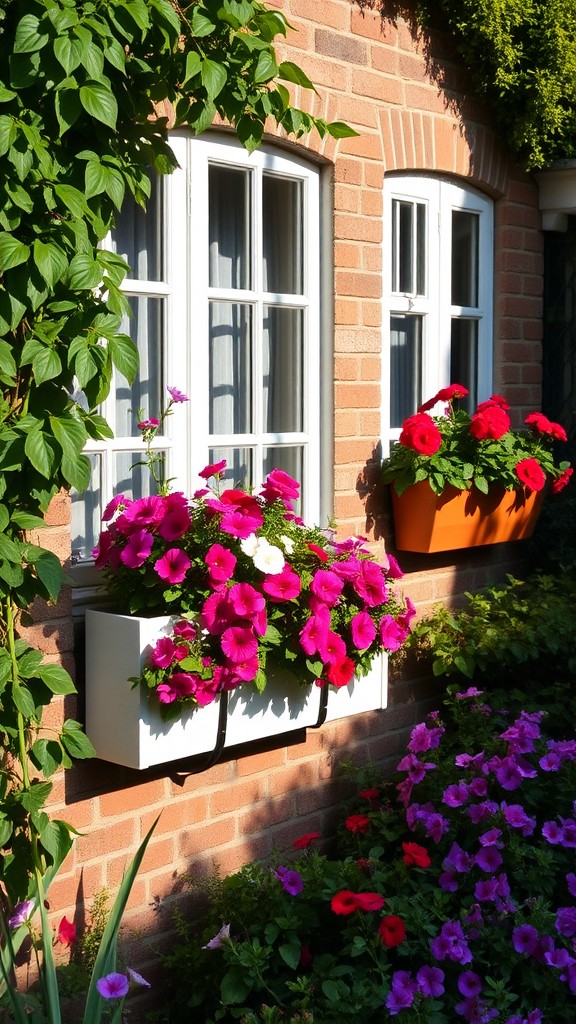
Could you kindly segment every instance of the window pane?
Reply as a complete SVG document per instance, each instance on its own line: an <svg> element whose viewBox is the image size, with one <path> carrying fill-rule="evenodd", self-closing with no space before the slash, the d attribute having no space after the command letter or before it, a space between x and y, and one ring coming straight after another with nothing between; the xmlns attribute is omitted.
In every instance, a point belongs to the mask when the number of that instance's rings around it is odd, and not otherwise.
<svg viewBox="0 0 576 1024"><path fill-rule="evenodd" d="M303 430L303 360L304 356L303 333L303 310L268 306L264 310L263 337L263 432L291 432Z"/></svg>
<svg viewBox="0 0 576 1024"><path fill-rule="evenodd" d="M405 418L414 414L421 400L422 332L422 317L414 315L392 315L390 323L390 360L391 376L390 419L392 429L400 427Z"/></svg>
<svg viewBox="0 0 576 1024"><path fill-rule="evenodd" d="M253 474L253 451L249 448L218 447L209 449L209 464L219 463L224 458L227 464L223 480L224 488L239 487L249 488L254 485Z"/></svg>
<svg viewBox="0 0 576 1024"><path fill-rule="evenodd" d="M153 179L151 196L145 211L130 195L125 199L115 227L112 231L112 242L114 251L125 259L132 268L127 277L142 281L159 281L163 279L163 259L161 201L161 187L158 179Z"/></svg>
<svg viewBox="0 0 576 1024"><path fill-rule="evenodd" d="M209 430L211 434L249 433L252 429L252 310L248 305L220 301L210 303L209 380Z"/></svg>
<svg viewBox="0 0 576 1024"><path fill-rule="evenodd" d="M209 167L209 283L211 287L243 289L251 288L250 257L250 217L249 212L250 190L250 172L214 164Z"/></svg>
<svg viewBox="0 0 576 1024"><path fill-rule="evenodd" d="M139 452L122 452L116 454L114 458L114 483L113 488L114 494L123 494L130 498L135 499L157 493L157 486L146 465L142 465L143 453ZM156 471L159 475L164 476L161 465Z"/></svg>
<svg viewBox="0 0 576 1024"><path fill-rule="evenodd" d="M130 387L123 377L119 377L116 388L115 431L117 436L132 437L140 435L136 424L143 418L158 417L163 407L163 392L164 388L161 355L162 351L163 299L143 297L131 297L129 300L133 313L132 317L123 324L121 329L132 337L137 346L139 354L139 365L135 381Z"/></svg>
<svg viewBox="0 0 576 1024"><path fill-rule="evenodd" d="M299 294L303 293L302 222L302 182L285 179L273 175L264 174L262 186L263 218L263 291L280 293Z"/></svg>
<svg viewBox="0 0 576 1024"><path fill-rule="evenodd" d="M479 230L479 215L463 211L452 210L452 305L471 307L478 307L478 252Z"/></svg>
<svg viewBox="0 0 576 1024"><path fill-rule="evenodd" d="M276 468L283 470L300 483L302 495L303 477L303 448L300 446L274 446L264 450L263 471L265 476ZM301 514L301 502L299 499L294 506L297 513Z"/></svg>
<svg viewBox="0 0 576 1024"><path fill-rule="evenodd" d="M71 490L72 540L72 563L91 558L91 553L97 543L101 527L102 499L102 474L101 459L98 455L92 454L88 456L91 466L91 479L90 488L80 495L76 490Z"/></svg>
<svg viewBox="0 0 576 1024"><path fill-rule="evenodd" d="M477 404L478 330L478 321L469 319L459 319L453 318L451 326L450 381L460 383L467 387L470 393L468 397L459 401L460 407L472 412Z"/></svg>
<svg viewBox="0 0 576 1024"><path fill-rule="evenodd" d="M426 208L424 204L400 200L393 200L392 205L392 291L407 294L424 294L426 275Z"/></svg>

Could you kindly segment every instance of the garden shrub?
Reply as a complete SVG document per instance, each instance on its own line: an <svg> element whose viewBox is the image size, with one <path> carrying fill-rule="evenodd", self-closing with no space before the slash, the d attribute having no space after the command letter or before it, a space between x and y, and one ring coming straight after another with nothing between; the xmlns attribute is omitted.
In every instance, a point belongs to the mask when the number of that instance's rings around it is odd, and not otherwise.
<svg viewBox="0 0 576 1024"><path fill-rule="evenodd" d="M169 1024L222 1021L336 1023L351 1021L367 1024L396 1016L401 1024L452 1024L459 1020L507 1024L555 1024L569 1015L576 990L576 903L574 786L576 782L576 739L548 737L544 711L504 710L472 688L447 698L445 709L415 727L393 779L360 779L353 805L344 808L334 850L320 852L325 841L317 832L295 838L293 855L278 855L271 867L253 862L231 877L212 881L209 908L190 921L180 916L178 937L165 963L173 999Z"/></svg>

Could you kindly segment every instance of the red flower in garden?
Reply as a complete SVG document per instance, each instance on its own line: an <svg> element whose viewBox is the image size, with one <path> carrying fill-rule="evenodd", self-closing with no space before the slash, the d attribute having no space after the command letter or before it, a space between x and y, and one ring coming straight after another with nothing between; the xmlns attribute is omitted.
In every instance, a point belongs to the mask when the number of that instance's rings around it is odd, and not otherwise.
<svg viewBox="0 0 576 1024"><path fill-rule="evenodd" d="M378 933L383 943L386 947L391 948L398 946L404 941L406 934L406 928L402 919L395 915L390 915L383 918L378 927Z"/></svg>
<svg viewBox="0 0 576 1024"><path fill-rule="evenodd" d="M452 384L439 390L435 396L424 403L418 408L418 413L424 413L435 406L440 401L449 402L457 398L466 397L469 393L468 389L459 384Z"/></svg>
<svg viewBox="0 0 576 1024"><path fill-rule="evenodd" d="M497 394L493 394L487 401L478 404L476 412L480 412L490 407L497 406L506 411L510 409L509 403L501 396Z"/></svg>
<svg viewBox="0 0 576 1024"><path fill-rule="evenodd" d="M489 439L496 440L503 436L510 428L510 419L506 412L497 405L489 405L478 412L478 409L472 416L470 422L470 431L477 440L485 440Z"/></svg>
<svg viewBox="0 0 576 1024"><path fill-rule="evenodd" d="M559 477L552 482L551 489L552 493L556 494L561 492L568 484L573 474L574 470L569 466Z"/></svg>
<svg viewBox="0 0 576 1024"><path fill-rule="evenodd" d="M309 847L314 841L320 837L320 832L311 832L305 834L293 841L293 847L296 849L305 849Z"/></svg>
<svg viewBox="0 0 576 1024"><path fill-rule="evenodd" d="M320 561L324 562L328 561L329 555L327 551L319 546L311 542L307 542L306 546L307 546L309 550L316 554Z"/></svg>
<svg viewBox="0 0 576 1024"><path fill-rule="evenodd" d="M337 688L345 687L350 682L354 675L355 669L355 664L353 660L346 656L342 661L329 665L326 671L326 677L329 683Z"/></svg>
<svg viewBox="0 0 576 1024"><path fill-rule="evenodd" d="M380 787L372 787L361 790L359 794L360 798L371 801L379 799L381 795L381 791Z"/></svg>
<svg viewBox="0 0 576 1024"><path fill-rule="evenodd" d="M365 834L370 826L370 820L366 815L358 814L348 816L345 820L345 827L350 831L356 834Z"/></svg>
<svg viewBox="0 0 576 1024"><path fill-rule="evenodd" d="M552 437L556 440L567 441L567 435L565 429L559 424L551 421L541 413L535 412L528 415L524 422L538 433L548 435Z"/></svg>
<svg viewBox="0 0 576 1024"><path fill-rule="evenodd" d="M357 909L367 912L380 910L384 906L385 902L384 898L379 894L374 892L356 893L349 890L341 890L331 899L331 907L334 912L341 915L348 915L352 913Z"/></svg>
<svg viewBox="0 0 576 1024"><path fill-rule="evenodd" d="M357 905L355 895L351 890L341 890L332 897L331 904L331 908L334 913L341 915L348 915L352 913L357 909Z"/></svg>
<svg viewBox="0 0 576 1024"><path fill-rule="evenodd" d="M71 946L76 941L77 935L76 925L63 917L59 924L56 936L56 941L64 945Z"/></svg>
<svg viewBox="0 0 576 1024"><path fill-rule="evenodd" d="M421 454L430 456L436 453L442 444L442 436L432 417L425 413L415 415L405 420L399 440L402 445L412 449Z"/></svg>
<svg viewBox="0 0 576 1024"><path fill-rule="evenodd" d="M427 850L418 844L413 842L403 842L402 847L404 852L403 857L404 862L410 866L416 866L425 868L430 866L431 860Z"/></svg>
<svg viewBox="0 0 576 1024"><path fill-rule="evenodd" d="M546 479L545 474L537 460L533 458L526 458L518 463L515 468L519 480L531 491L541 491L545 485Z"/></svg>

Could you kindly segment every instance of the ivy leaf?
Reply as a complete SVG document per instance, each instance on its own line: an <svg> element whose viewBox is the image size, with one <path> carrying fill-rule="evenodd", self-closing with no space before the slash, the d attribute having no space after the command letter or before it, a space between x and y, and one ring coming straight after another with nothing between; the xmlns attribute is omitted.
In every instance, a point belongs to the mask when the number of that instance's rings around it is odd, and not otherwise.
<svg viewBox="0 0 576 1024"><path fill-rule="evenodd" d="M30 691L27 687L21 684L14 684L12 687L12 700L17 710L27 719L35 720L36 716L36 710L34 700ZM22 803L24 804L24 794L22 797Z"/></svg>
<svg viewBox="0 0 576 1024"><path fill-rule="evenodd" d="M63 88L56 91L55 96L55 110L60 128L60 136L64 135L66 131L74 125L80 116L82 109L77 89L67 88Z"/></svg>
<svg viewBox="0 0 576 1024"><path fill-rule="evenodd" d="M183 88L193 78L200 73L201 65L201 59L199 55L196 51L190 51L186 57L185 74L183 84Z"/></svg>
<svg viewBox="0 0 576 1024"><path fill-rule="evenodd" d="M48 821L46 826L40 830L40 840L44 848L52 857L55 863L61 863L71 848L72 844L72 840L68 826L64 822L57 820Z"/></svg>
<svg viewBox="0 0 576 1024"><path fill-rule="evenodd" d="M9 269L17 266L27 261L30 254L30 247L16 238L8 232L0 232L0 272L4 272Z"/></svg>
<svg viewBox="0 0 576 1024"><path fill-rule="evenodd" d="M0 847L4 847L8 842L12 834L13 830L13 826L10 820L4 817L0 818Z"/></svg>
<svg viewBox="0 0 576 1024"><path fill-rule="evenodd" d="M57 599L62 585L66 577L60 561L56 555L52 552L39 548L40 554L33 562L38 578L44 586L49 595L53 600Z"/></svg>
<svg viewBox="0 0 576 1024"><path fill-rule="evenodd" d="M91 80L87 84L81 87L79 91L80 101L86 112L95 119L111 128L115 129L118 117L118 104L110 88L99 82Z"/></svg>
<svg viewBox="0 0 576 1024"><path fill-rule="evenodd" d="M0 557L15 564L19 564L21 560L21 547L12 540L4 533L0 533Z"/></svg>
<svg viewBox="0 0 576 1024"><path fill-rule="evenodd" d="M257 82L268 82L278 74L278 66L272 50L263 50L259 56L254 74L254 80Z"/></svg>
<svg viewBox="0 0 576 1024"><path fill-rule="evenodd" d="M42 738L35 741L30 750L30 755L31 759L37 768L42 771L45 776L48 777L58 770L62 764L63 759L62 754L62 749L59 742Z"/></svg>
<svg viewBox="0 0 576 1024"><path fill-rule="evenodd" d="M358 136L360 133L344 122L338 121L326 123L326 130L331 137L335 139L340 139L354 137Z"/></svg>
<svg viewBox="0 0 576 1024"><path fill-rule="evenodd" d="M39 239L35 239L33 247L34 261L39 271L49 288L53 288L54 284L62 277L68 265L68 260L64 251L59 245L53 242L44 242Z"/></svg>
<svg viewBox="0 0 576 1024"><path fill-rule="evenodd" d="M24 679L28 679L36 677L37 671L42 662L43 658L42 653L34 649L28 649L18 660L18 674Z"/></svg>
<svg viewBox="0 0 576 1024"><path fill-rule="evenodd" d="M92 469L90 461L86 455L81 455L73 459L63 455L61 466L62 475L65 481L80 492L84 491L90 484Z"/></svg>
<svg viewBox="0 0 576 1024"><path fill-rule="evenodd" d="M15 381L17 369L10 344L3 339L0 339L0 380L11 386Z"/></svg>
<svg viewBox="0 0 576 1024"><path fill-rule="evenodd" d="M78 39L66 34L57 37L54 42L54 54L68 76L82 63L82 44Z"/></svg>
<svg viewBox="0 0 576 1024"><path fill-rule="evenodd" d="M87 439L87 433L82 423L71 415L67 415L60 417L50 416L50 424L55 438L60 445L65 456L74 459L81 453Z"/></svg>
<svg viewBox="0 0 576 1024"><path fill-rule="evenodd" d="M0 156L4 155L10 148L16 139L17 133L17 127L14 118L4 114L0 116Z"/></svg>
<svg viewBox="0 0 576 1024"><path fill-rule="evenodd" d="M77 253L73 258L70 263L67 276L67 283L72 290L90 290L97 287L101 283L102 277L102 272L97 262L91 255L84 253Z"/></svg>
<svg viewBox="0 0 576 1024"><path fill-rule="evenodd" d="M33 782L28 790L24 790L21 797L22 803L26 810L32 813L37 813L45 804L53 788L52 783L48 782Z"/></svg>
<svg viewBox="0 0 576 1024"><path fill-rule="evenodd" d="M299 942L294 943L286 943L279 946L278 952L285 963L294 970L296 970L299 964L301 955L301 947Z"/></svg>

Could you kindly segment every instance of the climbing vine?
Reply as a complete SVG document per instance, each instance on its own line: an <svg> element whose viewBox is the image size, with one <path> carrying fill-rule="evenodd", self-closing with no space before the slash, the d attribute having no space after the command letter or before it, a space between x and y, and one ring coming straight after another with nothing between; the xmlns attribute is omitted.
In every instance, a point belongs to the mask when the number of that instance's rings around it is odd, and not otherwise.
<svg viewBox="0 0 576 1024"><path fill-rule="evenodd" d="M46 810L55 772L94 752L77 722L70 720L53 733L43 726L43 712L54 697L74 693L71 677L18 636L18 617L37 597L56 602L65 576L57 556L27 539L29 530L41 530L50 501L61 488L85 489L90 477L89 460L81 453L87 439L111 437L110 428L97 410L109 390L114 369L131 383L137 368L137 352L131 339L119 330L128 306L120 288L128 268L122 259L100 247L127 195L144 205L150 193L150 174L172 172L176 162L167 138L169 109L173 126L186 125L196 134L206 129L217 115L232 125L249 151L259 145L268 117L296 137L313 129L338 138L355 133L342 123L327 123L291 105L288 85L313 88L304 72L291 62L278 63L273 42L289 28L283 15L255 0L196 0L182 5L166 0L2 0L0 7L0 357L0 733L0 881L6 910L27 895L33 875L54 871L71 845L71 829L63 822L51 820ZM81 404L72 397L79 389L84 394Z"/></svg>
<svg viewBox="0 0 576 1024"><path fill-rule="evenodd" d="M411 2L392 0L354 0L361 8L379 8L384 19L401 14L409 19L417 32L429 29L437 29L452 34L457 62L467 69L472 91L487 101L491 119L504 139L527 169L543 167L560 158L576 157L576 0L415 0Z"/></svg>

